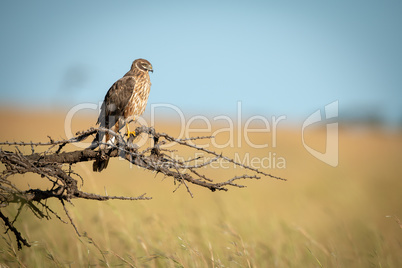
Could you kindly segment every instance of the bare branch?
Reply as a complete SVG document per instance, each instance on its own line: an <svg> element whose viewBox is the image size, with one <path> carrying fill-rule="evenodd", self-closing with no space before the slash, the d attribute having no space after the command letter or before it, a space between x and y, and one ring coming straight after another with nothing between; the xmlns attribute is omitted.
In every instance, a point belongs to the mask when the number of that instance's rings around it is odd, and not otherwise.
<svg viewBox="0 0 402 268"><path fill-rule="evenodd" d="M203 139L211 139L213 136L194 137L183 139L177 139L165 133L159 133L149 127L141 126L136 128L136 137L132 136L126 139L120 134L105 128L91 129L77 133L75 137L67 140L54 140L49 136L49 142L0 142L0 145L6 146L8 150L4 150L0 146L0 161L5 167L0 175L0 208L4 208L13 203L21 204L12 223L0 210L0 217L8 230L12 231L15 235L19 248L30 245L14 226L23 206L27 206L36 217L49 219L52 214L59 220L66 223L52 208L46 205L46 199L53 198L58 200L63 207L65 215L77 234L81 235L66 206L66 202L71 203L73 199L83 199L100 201L113 200L151 200L145 194L135 197L101 195L81 191L78 186L78 179L83 185L85 178L73 170L74 164L82 162L97 160L101 157L115 158L120 157L132 164L144 169L163 174L167 178L172 178L174 183L178 183L174 192L183 185L192 198L193 196L190 186L193 185L206 188L212 191L226 191L231 187L243 188L239 181L249 179L259 179L263 176L282 180L286 180L238 162L226 156L193 144L192 141ZM204 169L219 161L226 161L242 168L246 171L253 173L253 175L246 174L230 178L223 181L217 182L203 174ZM25 190L20 189L9 180L14 174L34 173L51 182L52 187L48 189L41 188ZM97 134L99 132L108 133L109 136L115 137L116 144L104 144L107 149L95 150L101 143L93 142L89 148L75 151L65 151L65 145L80 142ZM189 149L202 152L213 157L199 156L191 157L186 160L179 160L166 153L180 152L180 148ZM143 133L153 140L153 145L141 150L133 143ZM23 154L19 147L30 146L31 154ZM179 149L169 150L160 147L169 144L174 144ZM34 152L38 145L46 148L45 152ZM9 150L15 145L14 151Z"/></svg>
<svg viewBox="0 0 402 268"><path fill-rule="evenodd" d="M18 248L18 249L22 249L22 243L24 246L31 247L31 246L21 235L21 234L14 226L4 214L3 214L0 209L0 217L3 221L6 227L13 232L16 237Z"/></svg>

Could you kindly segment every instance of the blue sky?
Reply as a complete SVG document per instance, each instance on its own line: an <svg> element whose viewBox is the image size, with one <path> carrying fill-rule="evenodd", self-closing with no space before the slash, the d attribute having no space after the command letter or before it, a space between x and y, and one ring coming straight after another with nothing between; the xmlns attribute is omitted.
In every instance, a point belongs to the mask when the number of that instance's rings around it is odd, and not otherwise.
<svg viewBox="0 0 402 268"><path fill-rule="evenodd" d="M340 113L359 114L374 111L391 121L402 121L402 1L169 1L149 1L20 1L0 1L1 50L1 74L0 105L29 105L33 107L68 108L83 102L97 103L102 100L108 88L128 70L135 58L146 58L153 64L155 72L151 74L152 86L149 103L170 103L189 113L201 113L232 114L236 112L237 102L241 100L244 113L271 115L286 115L290 118L304 117L327 104L339 100Z"/></svg>

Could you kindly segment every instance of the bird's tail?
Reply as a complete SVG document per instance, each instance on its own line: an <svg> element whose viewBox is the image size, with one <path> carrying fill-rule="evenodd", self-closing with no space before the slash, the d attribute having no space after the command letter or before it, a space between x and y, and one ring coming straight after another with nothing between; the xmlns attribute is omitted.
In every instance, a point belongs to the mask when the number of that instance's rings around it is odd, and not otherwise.
<svg viewBox="0 0 402 268"><path fill-rule="evenodd" d="M93 171L96 172L101 172L102 170L107 168L109 161L109 157L106 156L105 159L101 159L105 157L101 156L94 161L93 166Z"/></svg>
<svg viewBox="0 0 402 268"><path fill-rule="evenodd" d="M98 146L99 148L100 154L98 158L94 161L93 166L93 171L96 172L100 172L105 169L107 168L109 161L109 157L105 154L104 150L108 147L105 145L106 141L106 136L105 132L98 131L95 138L94 139L91 144L87 149L95 150Z"/></svg>

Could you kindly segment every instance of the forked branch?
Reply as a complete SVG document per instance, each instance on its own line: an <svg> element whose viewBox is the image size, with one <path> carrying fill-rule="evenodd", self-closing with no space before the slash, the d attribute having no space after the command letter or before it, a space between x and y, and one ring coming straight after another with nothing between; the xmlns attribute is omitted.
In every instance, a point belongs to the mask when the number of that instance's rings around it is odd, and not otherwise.
<svg viewBox="0 0 402 268"><path fill-rule="evenodd" d="M60 201L64 209L66 216L75 229L78 235L80 235L70 216L65 204L76 198L102 201L114 199L125 200L147 200L152 199L144 194L134 197L100 195L81 191L78 182L84 179L72 170L73 165L80 162L92 161L105 156L110 158L119 157L141 168L162 174L166 177L172 178L177 187L174 191L184 185L188 193L193 197L190 186L193 185L206 188L212 191L221 190L226 191L231 187L246 187L238 183L242 179L259 179L263 176L281 180L284 179L243 164L223 155L194 144L193 141L213 138L211 137L195 137L187 139L177 139L165 133L159 133L149 127L141 126L136 128L136 137L131 136L127 140L120 134L104 128L93 128L76 134L76 136L68 140L55 141L49 137L50 141L46 143L24 142L0 142L0 145L17 147L14 151L6 150L0 147L0 160L5 167L0 176L0 217L5 225L6 231L10 230L14 233L19 249L22 245L29 246L28 242L24 239L14 224L22 207L26 205L35 216L48 219L52 215L65 222L54 210L47 205L45 201L50 198L54 198ZM233 177L217 183L203 173L203 169L218 161L225 161L242 168L246 173ZM114 136L117 144L107 144L104 150L87 149L72 151L64 151L66 144L78 143L90 137L94 136L99 132L107 132L109 136ZM37 189L21 190L9 180L14 174L34 173L51 182L52 187L45 189ZM182 147L195 151L201 151L204 155L184 160L179 160L170 156L171 150L165 149L165 145L172 144L178 147L178 153ZM142 149L137 147L133 141L143 133L153 140L152 145ZM21 205L12 222L3 213L4 209L12 203L17 203ZM22 154L20 148L26 146L31 146L31 154ZM45 152L35 152L38 147L45 147ZM248 170L253 175L246 174ZM213 158L206 158L207 154Z"/></svg>

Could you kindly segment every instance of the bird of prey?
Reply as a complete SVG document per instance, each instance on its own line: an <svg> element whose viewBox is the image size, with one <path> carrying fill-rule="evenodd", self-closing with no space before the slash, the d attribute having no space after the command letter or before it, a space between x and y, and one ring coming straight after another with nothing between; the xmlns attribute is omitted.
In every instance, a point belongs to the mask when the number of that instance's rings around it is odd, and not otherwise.
<svg viewBox="0 0 402 268"><path fill-rule="evenodd" d="M100 127L107 128L117 133L122 128L126 125L128 138L132 133L135 137L135 132L129 130L128 123L131 120L135 120L142 115L145 109L150 91L151 84L150 79L149 72L153 72L153 68L150 62L144 59L136 59L132 64L130 70L121 78L112 85L105 96L97 123ZM114 137L110 137L109 133L102 132L98 132L97 136L89 148L94 149L99 145L100 151L107 147L106 143L114 143ZM107 167L109 158L104 156L96 160L93 164L93 170L99 172Z"/></svg>

